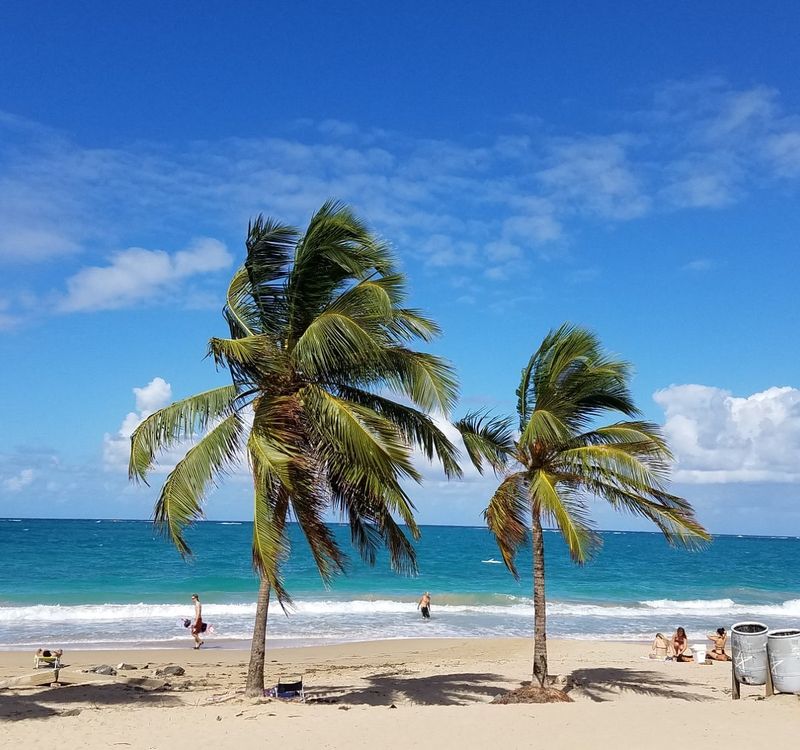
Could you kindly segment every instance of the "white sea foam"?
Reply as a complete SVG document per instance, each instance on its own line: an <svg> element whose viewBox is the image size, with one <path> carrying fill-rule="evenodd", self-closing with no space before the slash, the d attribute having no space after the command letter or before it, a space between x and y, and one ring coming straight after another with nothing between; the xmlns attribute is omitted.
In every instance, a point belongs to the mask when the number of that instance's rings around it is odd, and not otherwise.
<svg viewBox="0 0 800 750"><path fill-rule="evenodd" d="M575 618L650 619L677 616L710 617L714 618L747 615L782 617L800 617L800 599L787 600L779 604L752 604L738 603L731 599L699 600L663 600L643 601L633 605L614 604L610 605L554 601L548 604L548 613L555 616ZM191 613L191 605L178 603L160 604L138 603L132 604L60 605L0 606L0 622L8 623L79 622L108 622L149 621L160 619L176 620ZM414 601L381 600L296 600L290 612L300 616L356 616L360 617L402 615L414 610ZM476 615L530 618L533 614L533 604L528 600L510 597L508 605L471 603L459 604L434 604L434 610L444 615ZM254 616L256 604L252 602L233 604L204 604L203 610L207 619L222 618L246 618Z"/></svg>

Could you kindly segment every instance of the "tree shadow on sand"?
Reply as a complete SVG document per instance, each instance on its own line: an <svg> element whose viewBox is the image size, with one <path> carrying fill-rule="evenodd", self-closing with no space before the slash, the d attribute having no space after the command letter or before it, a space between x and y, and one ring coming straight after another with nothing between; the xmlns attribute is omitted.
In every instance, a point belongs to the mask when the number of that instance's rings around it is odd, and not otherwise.
<svg viewBox="0 0 800 750"><path fill-rule="evenodd" d="M712 701L714 698L689 691L688 687L698 686L675 676L658 672L607 667L605 668L579 669L572 672L571 678L572 684L568 690L577 692L595 702L605 702L613 699L622 693L633 693L645 696L670 698L693 702Z"/></svg>
<svg viewBox="0 0 800 750"><path fill-rule="evenodd" d="M366 680L367 685L354 688L342 687L308 692L311 700L340 702L345 704L388 705L397 702L409 702L426 705L461 705L479 702L484 703L508 690L502 675L487 673L458 673L428 676L406 676L393 672L369 676Z"/></svg>
<svg viewBox="0 0 800 750"><path fill-rule="evenodd" d="M118 705L150 705L167 706L178 705L182 702L177 696L155 691L149 692L127 685L110 683L112 684L82 684L64 685L60 687L40 689L33 692L0 692L0 722L42 718L60 715L67 715L70 710L76 708L82 710Z"/></svg>

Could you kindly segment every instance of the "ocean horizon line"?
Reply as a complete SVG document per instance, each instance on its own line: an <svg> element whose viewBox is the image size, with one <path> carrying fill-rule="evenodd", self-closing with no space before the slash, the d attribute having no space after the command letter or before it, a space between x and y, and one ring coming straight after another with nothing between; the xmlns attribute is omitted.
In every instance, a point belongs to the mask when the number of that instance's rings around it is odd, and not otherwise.
<svg viewBox="0 0 800 750"><path fill-rule="evenodd" d="M80 517L10 516L4 517L0 516L0 522L46 521L63 522L93 521L98 522L123 523L154 523L152 519L133 518L97 517L90 516ZM753 538L776 539L800 539L800 536L791 534L760 534L729 532L710 533L713 538ZM601 528L594 531L603 534L642 534L662 536L661 532L657 530L641 530L606 528ZM441 528L486 529L486 525L478 524L421 523L418 528ZM242 519L226 518L214 519L209 518L196 520L190 525L196 525L208 523L215 524L253 524L252 519ZM325 521L328 526L348 526L347 522L333 521ZM557 532L558 528L550 527L543 527L546 532ZM286 525L297 526L297 522L291 521ZM400 523L401 528L408 528L405 524Z"/></svg>

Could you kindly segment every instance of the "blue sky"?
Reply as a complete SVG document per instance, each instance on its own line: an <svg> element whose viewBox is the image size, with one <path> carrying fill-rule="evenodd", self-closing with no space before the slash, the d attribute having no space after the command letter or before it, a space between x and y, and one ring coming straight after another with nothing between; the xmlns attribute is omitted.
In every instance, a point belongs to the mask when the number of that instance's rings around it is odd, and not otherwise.
<svg viewBox="0 0 800 750"><path fill-rule="evenodd" d="M149 410L224 379L203 356L207 339L224 331L218 309L226 281L240 259L246 220L260 211L300 225L329 196L348 201L392 243L410 279L412 299L440 321L446 333L435 349L454 361L462 380L462 411L484 405L511 411L519 371L546 331L567 319L594 328L609 348L635 363L635 394L647 415L663 424L677 455L676 488L694 502L703 521L715 532L800 534L800 359L797 354L800 157L800 53L794 37L800 10L789 3L728 3L724 17L715 3L618 3L514 3L399 7L387 4L253 3L71 3L32 3L0 11L0 350L0 515L147 517L155 490L128 487L123 469L126 432ZM477 524L492 486L473 475L448 486L431 470L425 487L415 492L422 522ZM245 477L233 477L208 503L210 518L247 518L251 502ZM637 527L598 507L595 516L602 527Z"/></svg>

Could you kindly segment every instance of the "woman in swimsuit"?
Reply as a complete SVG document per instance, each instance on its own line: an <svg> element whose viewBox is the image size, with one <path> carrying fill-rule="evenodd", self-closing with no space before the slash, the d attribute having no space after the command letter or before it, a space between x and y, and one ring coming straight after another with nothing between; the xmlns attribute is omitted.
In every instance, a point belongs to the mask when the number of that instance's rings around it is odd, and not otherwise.
<svg viewBox="0 0 800 750"><path fill-rule="evenodd" d="M688 639L685 631L683 627L678 627L672 639L672 646L675 661L684 662L692 661L693 657L690 652L688 644Z"/></svg>
<svg viewBox="0 0 800 750"><path fill-rule="evenodd" d="M723 661L730 661L731 657L725 653L725 647L727 639L727 635L724 626L717 629L716 634L708 634L707 638L712 641L714 645L712 649L707 655L708 659Z"/></svg>

